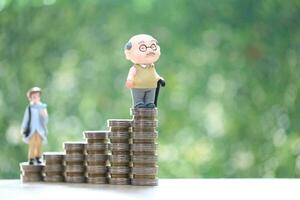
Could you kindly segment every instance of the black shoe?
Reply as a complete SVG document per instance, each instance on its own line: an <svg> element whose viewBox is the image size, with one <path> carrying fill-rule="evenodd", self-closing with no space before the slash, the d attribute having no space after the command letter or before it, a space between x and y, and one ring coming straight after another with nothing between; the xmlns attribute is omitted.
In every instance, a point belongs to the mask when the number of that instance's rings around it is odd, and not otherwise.
<svg viewBox="0 0 300 200"><path fill-rule="evenodd" d="M145 108L146 107L145 104L141 103L138 104L133 107L136 108Z"/></svg>
<svg viewBox="0 0 300 200"><path fill-rule="evenodd" d="M151 108L149 109L154 108L155 108L155 104L153 103L148 103L147 105L146 103L146 108Z"/></svg>
<svg viewBox="0 0 300 200"><path fill-rule="evenodd" d="M37 158L35 159L37 164L41 164L43 162L41 162L39 157L35 157Z"/></svg>
<svg viewBox="0 0 300 200"><path fill-rule="evenodd" d="M34 163L34 159L31 159L28 161L29 165L33 165Z"/></svg>

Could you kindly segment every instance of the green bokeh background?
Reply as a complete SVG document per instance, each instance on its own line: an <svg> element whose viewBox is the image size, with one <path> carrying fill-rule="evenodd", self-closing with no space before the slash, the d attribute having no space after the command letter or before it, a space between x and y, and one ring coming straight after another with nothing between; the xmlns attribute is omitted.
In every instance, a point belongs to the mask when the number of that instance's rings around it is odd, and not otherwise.
<svg viewBox="0 0 300 200"><path fill-rule="evenodd" d="M158 73L166 79L167 87L161 90L159 102L159 177L291 177L300 177L300 71L299 67L300 27L300 1L296 0L281 1L277 0L209 0L163 0L98 0L0 0L0 178L19 178L19 162L27 160L27 145L22 142L19 130L25 108L28 103L25 94L28 89L36 85L44 89L43 101L47 103L50 116L48 144L44 146L44 151L62 151L62 142L68 140L83 140L81 131L89 129L106 129L106 120L110 118L129 118L129 108L131 104L130 91L124 87L124 83L131 63L124 58L123 46L132 35L140 33L147 33L157 38L161 47L162 55L156 66Z"/></svg>

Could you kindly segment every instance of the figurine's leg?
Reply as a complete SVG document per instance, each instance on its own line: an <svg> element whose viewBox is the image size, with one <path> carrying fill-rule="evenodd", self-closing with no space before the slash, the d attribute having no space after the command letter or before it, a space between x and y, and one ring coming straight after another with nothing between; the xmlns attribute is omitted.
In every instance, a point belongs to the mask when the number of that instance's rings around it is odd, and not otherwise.
<svg viewBox="0 0 300 200"><path fill-rule="evenodd" d="M145 96L145 104L147 108L155 108L155 103L154 105L155 97L155 88L151 89L148 89Z"/></svg>
<svg viewBox="0 0 300 200"><path fill-rule="evenodd" d="M28 160L30 165L35 164L33 163L34 161L34 153L35 149L33 134L30 139L29 137L28 146Z"/></svg>
<svg viewBox="0 0 300 200"><path fill-rule="evenodd" d="M41 164L40 157L41 159L41 151L42 143L42 139L39 133L36 133L36 147L35 158L37 163L40 164Z"/></svg>
<svg viewBox="0 0 300 200"><path fill-rule="evenodd" d="M145 101L144 103L145 95L145 90L143 89L138 89L134 88L130 91L132 91L133 107L136 108L141 108L145 107Z"/></svg>

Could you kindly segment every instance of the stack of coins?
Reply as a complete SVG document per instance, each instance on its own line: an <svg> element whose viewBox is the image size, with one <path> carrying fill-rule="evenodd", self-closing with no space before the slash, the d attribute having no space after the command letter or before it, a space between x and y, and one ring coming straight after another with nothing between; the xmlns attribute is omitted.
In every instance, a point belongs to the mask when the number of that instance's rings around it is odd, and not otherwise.
<svg viewBox="0 0 300 200"><path fill-rule="evenodd" d="M64 175L63 177L64 171L64 163L63 165L64 157L64 153L62 152L45 152L43 155L43 157L45 162L45 166L43 171L44 173L44 181L47 182L63 182L64 180Z"/></svg>
<svg viewBox="0 0 300 200"><path fill-rule="evenodd" d="M108 131L84 131L83 134L87 141L86 148L86 173L87 181L88 183L97 184L103 184L107 183L107 165L106 167L108 156Z"/></svg>
<svg viewBox="0 0 300 200"><path fill-rule="evenodd" d="M64 148L66 153L65 158L65 174L64 172L65 177L65 181L71 183L84 183L85 181L85 142L65 142L64 144Z"/></svg>
<svg viewBox="0 0 300 200"><path fill-rule="evenodd" d="M20 167L21 173L20 177L23 182L38 182L43 181L43 177L42 173L44 166L43 164L37 165L30 165L26 162L22 162L24 163L20 163Z"/></svg>
<svg viewBox="0 0 300 200"><path fill-rule="evenodd" d="M122 119L109 119L107 122L110 131L109 134L111 154L109 157L109 161L110 165L109 170L109 184L123 185L130 184L130 146L129 141L130 143L130 133L129 133L131 125L132 120Z"/></svg>
<svg viewBox="0 0 300 200"><path fill-rule="evenodd" d="M133 116L132 127L132 132L131 136L132 140L131 153L132 174L131 181L133 185L144 185L153 186L158 184L158 180L157 176L158 172L157 157L157 141L158 133L156 129L158 125L157 116L157 109L133 108L135 109L131 109L131 115Z"/></svg>

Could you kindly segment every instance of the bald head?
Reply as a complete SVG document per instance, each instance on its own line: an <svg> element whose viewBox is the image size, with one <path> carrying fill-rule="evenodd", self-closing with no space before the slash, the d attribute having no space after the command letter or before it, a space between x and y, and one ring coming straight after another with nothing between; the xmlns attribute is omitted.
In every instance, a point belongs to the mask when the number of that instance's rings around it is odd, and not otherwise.
<svg viewBox="0 0 300 200"><path fill-rule="evenodd" d="M131 61L136 64L151 64L155 62L159 59L160 55L160 48L156 39L149 35L145 34L137 34L139 35L135 35L129 39L130 40L126 43L124 52L127 59Z"/></svg>

